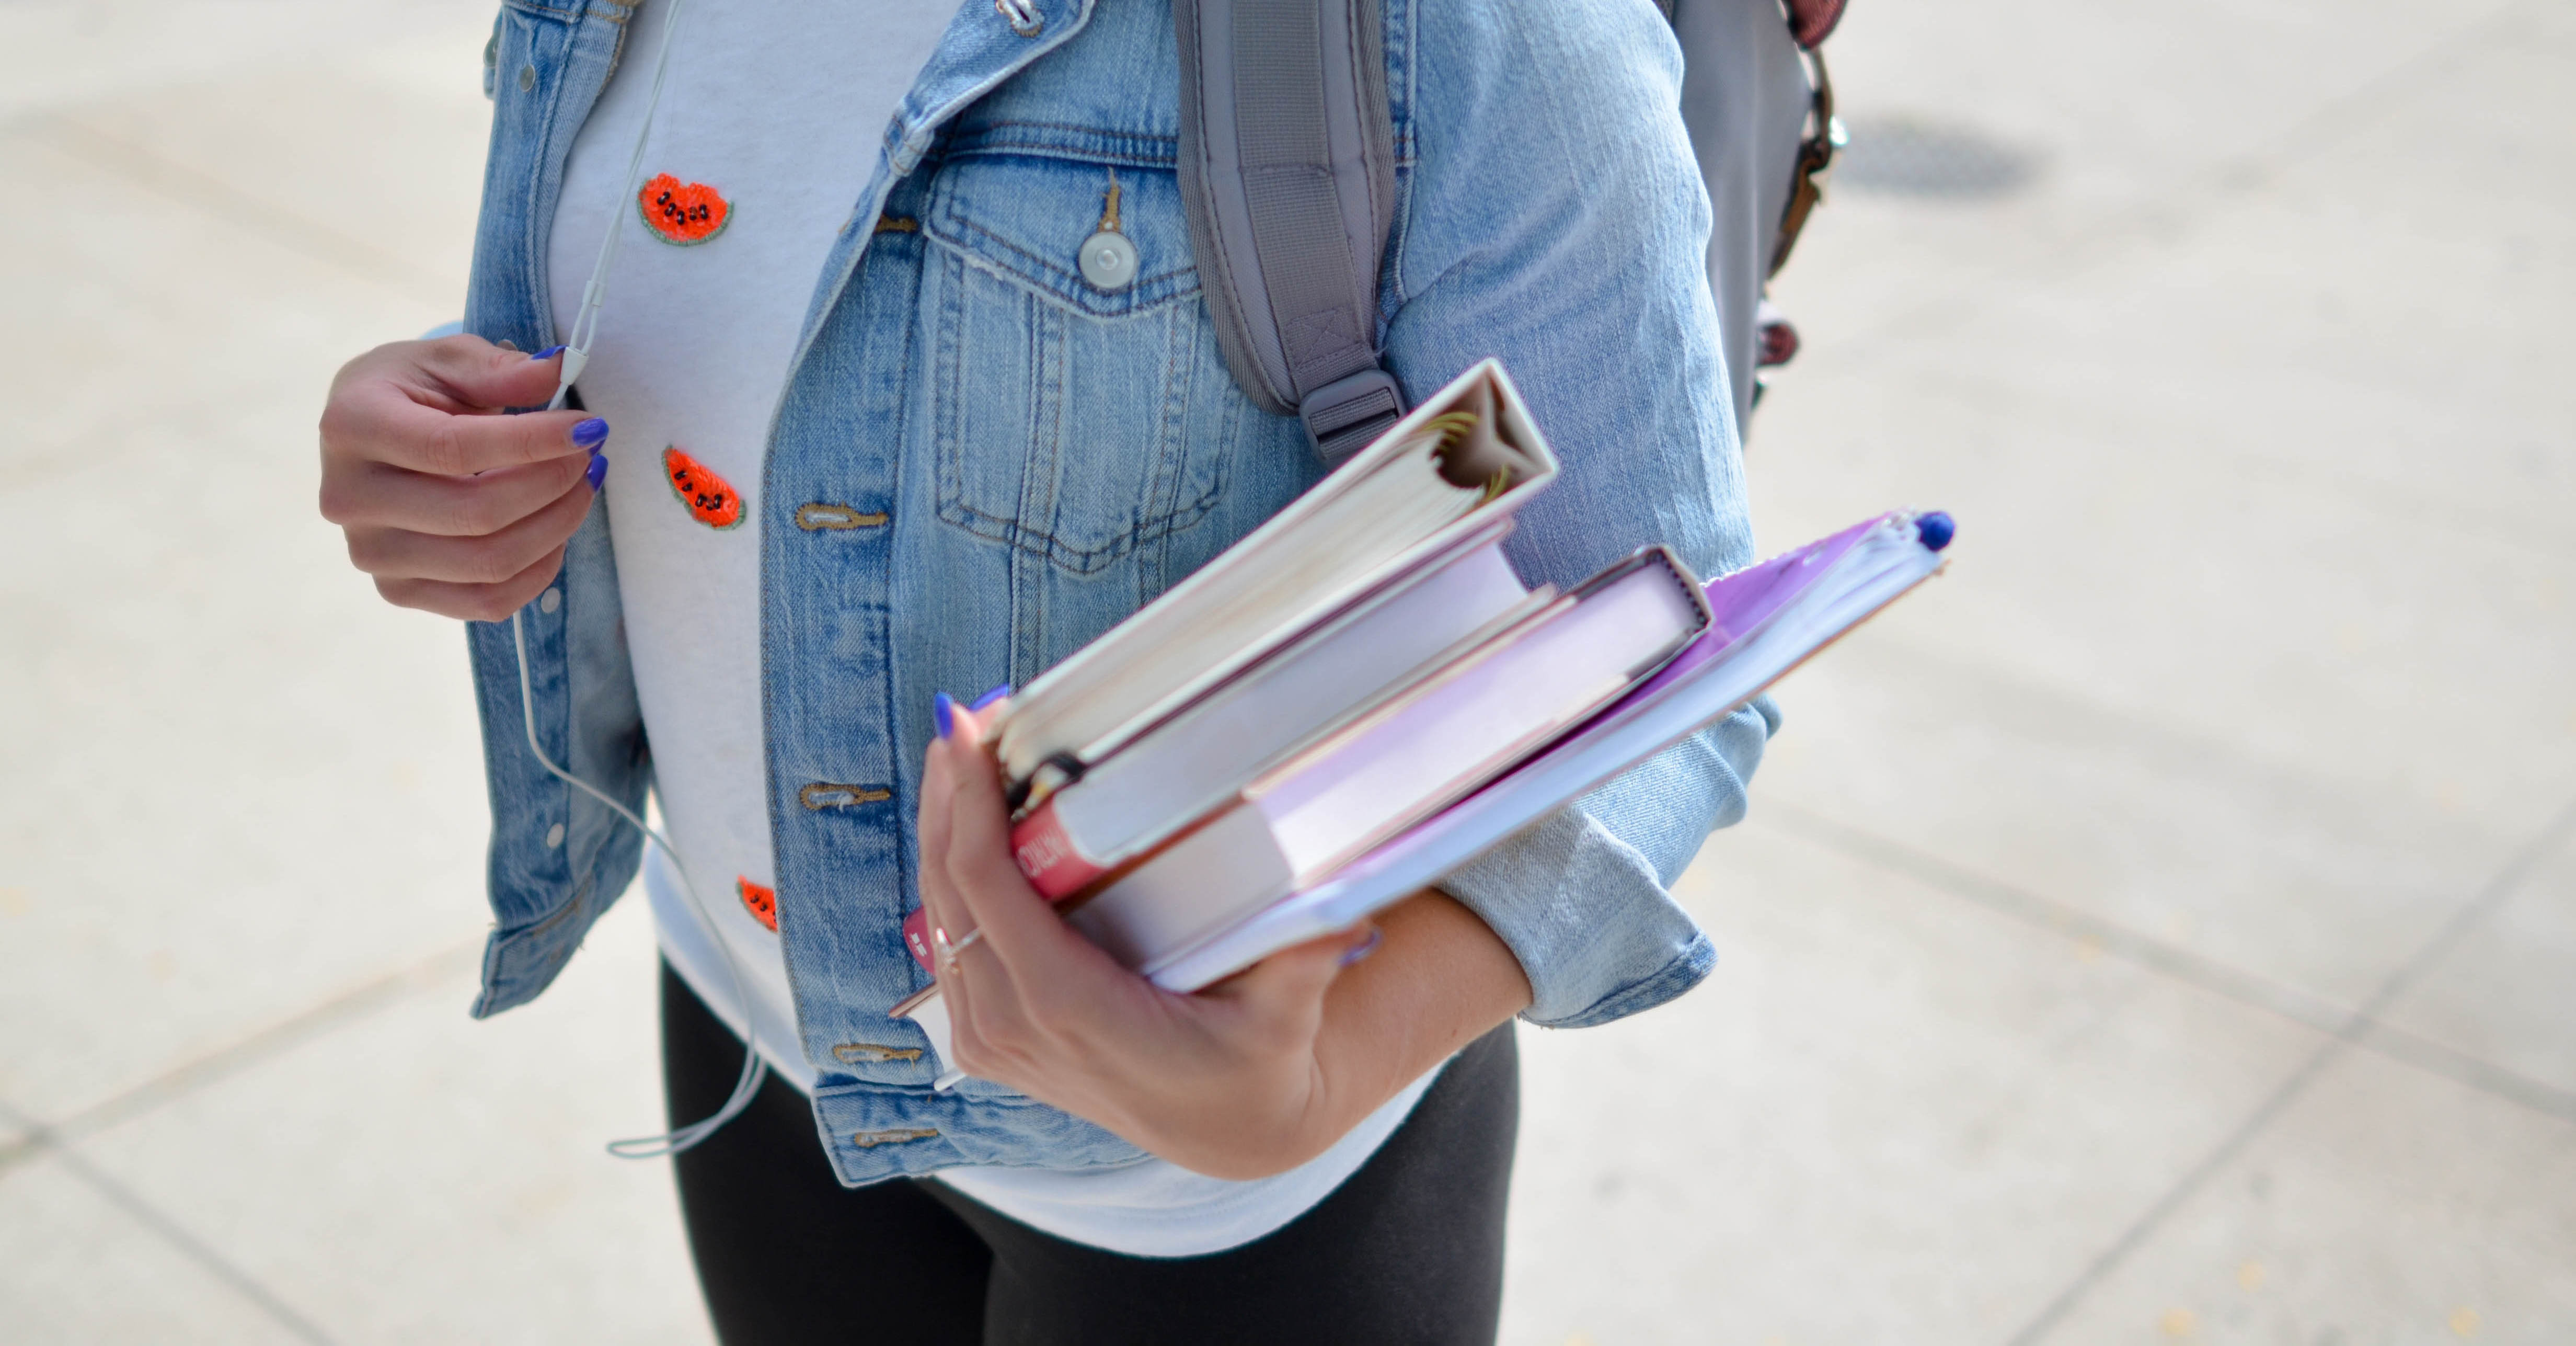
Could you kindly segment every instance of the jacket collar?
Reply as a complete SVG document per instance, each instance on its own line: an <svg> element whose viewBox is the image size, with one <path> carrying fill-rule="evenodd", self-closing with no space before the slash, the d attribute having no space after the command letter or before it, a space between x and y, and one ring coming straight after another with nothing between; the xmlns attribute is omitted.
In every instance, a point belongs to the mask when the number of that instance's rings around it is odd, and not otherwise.
<svg viewBox="0 0 2576 1346"><path fill-rule="evenodd" d="M964 0L938 45L901 102L880 153L878 166L825 260L802 327L786 387L793 387L795 370L857 269L895 182L915 170L934 145L941 129L971 104L1044 55L1071 40L1090 22L1097 0ZM1016 20L1011 10L1027 15L1027 22Z"/></svg>

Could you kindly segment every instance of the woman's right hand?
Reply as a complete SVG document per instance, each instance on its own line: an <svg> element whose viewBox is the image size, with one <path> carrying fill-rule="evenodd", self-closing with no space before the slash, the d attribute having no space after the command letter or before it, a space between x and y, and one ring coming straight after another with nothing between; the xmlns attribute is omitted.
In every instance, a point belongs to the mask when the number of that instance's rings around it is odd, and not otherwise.
<svg viewBox="0 0 2576 1346"><path fill-rule="evenodd" d="M351 561L390 603L466 620L502 621L550 584L604 477L607 422L577 410L504 414L505 407L545 404L558 386L560 347L533 357L468 335L382 345L345 365L335 378L320 421L320 514L344 530Z"/></svg>

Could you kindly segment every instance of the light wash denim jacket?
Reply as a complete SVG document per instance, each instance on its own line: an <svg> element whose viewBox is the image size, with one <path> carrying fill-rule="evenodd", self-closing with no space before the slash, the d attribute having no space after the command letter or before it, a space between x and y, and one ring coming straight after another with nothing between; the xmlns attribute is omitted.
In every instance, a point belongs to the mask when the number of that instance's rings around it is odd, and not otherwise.
<svg viewBox="0 0 2576 1346"><path fill-rule="evenodd" d="M1231 381L1202 302L1176 179L1179 74L1167 0L1037 0L1034 27L968 0L887 127L876 168L821 272L771 432L761 486L763 691L779 924L820 1131L842 1181L853 1185L964 1164L1084 1168L1136 1162L1141 1152L1100 1128L980 1080L940 1094L923 1035L885 1010L927 982L898 936L914 890L916 790L933 695L1028 681L1203 564L1314 483L1322 471L1297 422L1257 411ZM1384 0L1401 200L1382 285L1387 365L1416 398L1488 354L1502 357L1565 464L1559 483L1524 511L1511 554L1527 579L1570 585L1645 542L1666 541L1709 576L1751 560L1738 441L1702 260L1710 210L1677 112L1680 54L1650 0ZM1699 734L1444 881L1515 951L1536 994L1527 1018L1554 1027L1597 1024L1665 1002L1708 974L1714 951L1666 890L1711 830L1735 820L1775 716L1766 701ZM466 330L533 351L557 339L543 266L569 146L620 57L631 9L612 0L506 0L490 53L496 106L467 310ZM469 624L494 820L488 882L496 919L475 1013L492 1014L538 995L636 873L641 837L544 772L526 748L510 624ZM557 585L524 610L535 721L550 756L639 810L652 770L625 643L607 512L595 509L569 546ZM1142 258L1131 284L1104 292L1081 277L1076 249L1099 225L1114 172L1122 227Z"/></svg>

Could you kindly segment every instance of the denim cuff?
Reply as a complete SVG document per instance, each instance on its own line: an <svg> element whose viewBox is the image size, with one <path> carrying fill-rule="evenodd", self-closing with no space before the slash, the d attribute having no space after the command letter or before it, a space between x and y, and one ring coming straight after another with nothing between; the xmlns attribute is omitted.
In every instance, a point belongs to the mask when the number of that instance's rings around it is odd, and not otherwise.
<svg viewBox="0 0 2576 1346"><path fill-rule="evenodd" d="M1561 810L1442 879L1438 885L1486 922L1514 953L1530 983L1534 999L1521 1017L1542 1027L1589 1027L1672 1000L1705 978L1715 962L1714 949L1691 917L1674 902L1647 860L1578 805Z"/></svg>
<svg viewBox="0 0 2576 1346"><path fill-rule="evenodd" d="M1705 979L1715 963L1714 948L1668 890L1713 831L1739 821L1746 812L1746 784L1781 716L1767 695L1665 751L1449 874L1438 884L1487 923L1515 954L1531 985L1534 1000L1522 1017L1542 1027L1583 1027L1605 1023L1668 1001Z"/></svg>

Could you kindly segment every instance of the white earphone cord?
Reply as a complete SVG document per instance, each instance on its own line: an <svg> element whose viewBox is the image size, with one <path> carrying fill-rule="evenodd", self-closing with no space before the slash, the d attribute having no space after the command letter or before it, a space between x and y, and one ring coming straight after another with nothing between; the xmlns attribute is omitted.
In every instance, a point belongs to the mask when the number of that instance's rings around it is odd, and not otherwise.
<svg viewBox="0 0 2576 1346"><path fill-rule="evenodd" d="M575 380L586 365L604 297L606 278L623 232L626 205L638 192L646 148L663 89L673 40L678 29L685 0L672 0L656 55L653 80L620 197L610 210L609 223L591 274L586 284L575 320L567 332L557 388L546 410L562 410Z"/></svg>
<svg viewBox="0 0 2576 1346"><path fill-rule="evenodd" d="M610 1141L606 1149L621 1158L644 1159L678 1154L696 1146L741 1113L755 1097L766 1077L767 1064L750 1042L750 1004L737 961L694 886L688 866L671 843L634 812L548 758L537 736L522 612L511 615L526 739L538 763L549 773L601 803L659 847L678 875L685 898L723 957L733 1000L744 1012L745 1059L735 1087L723 1106L709 1117L659 1135ZM625 203L636 194L649 135L662 93L669 57L685 0L672 0L656 56L652 85L619 202L610 211L608 227L565 344L558 387L546 409L559 410L565 405L574 381L585 367L604 298L605 284L626 220Z"/></svg>
<svg viewBox="0 0 2576 1346"><path fill-rule="evenodd" d="M536 734L522 614L513 613L512 621L527 742L538 763L548 772L605 805L661 849L679 875L682 890L697 917L709 932L723 957L734 1002L743 1007L746 1018L746 1056L735 1087L723 1106L712 1116L662 1135L611 1141L606 1148L624 1158L651 1158L685 1151L707 1138L747 1107L765 1079L767 1064L749 1043L748 1002L737 962L691 882L688 866L670 842L630 809L552 761L545 753Z"/></svg>

